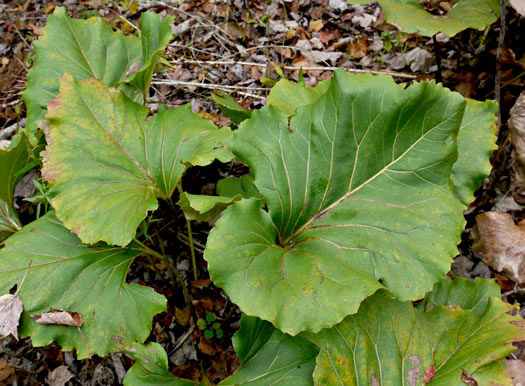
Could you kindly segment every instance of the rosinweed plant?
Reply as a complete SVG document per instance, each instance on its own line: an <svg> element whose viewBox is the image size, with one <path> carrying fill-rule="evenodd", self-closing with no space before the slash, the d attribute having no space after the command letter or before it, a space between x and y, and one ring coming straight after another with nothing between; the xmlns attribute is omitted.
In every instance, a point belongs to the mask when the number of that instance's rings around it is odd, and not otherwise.
<svg viewBox="0 0 525 386"><path fill-rule="evenodd" d="M398 86L389 76L351 75L338 70L332 79L312 88L282 80L271 91L266 108L247 112L227 98L214 98L240 128L217 128L184 106L151 115L146 105L152 73L171 36L170 19L144 13L140 39L112 31L100 21L72 20L58 7L35 46L35 61L24 96L28 111L28 127L14 139L11 148L0 153L0 235L6 238L0 257L0 333L30 338L36 347L56 341L66 350L76 350L78 358L124 351L137 360L123 381L130 385L195 383L172 376L164 349L158 343L143 344L150 332L152 316L166 309L166 299L149 287L126 283L127 272L134 259L143 254L173 266L166 254L145 245L145 233L136 230L163 199L176 211L172 196L179 190L179 204L189 220L205 221L223 212L211 232L204 255L213 281L245 312L233 343L242 365L224 384L460 384L467 375L482 384L506 379L501 359L513 350L509 343L522 331L507 313L511 307L500 301L498 286L489 280L446 279L464 221L462 211L473 198L473 191L490 170L488 158L494 147L495 103L470 101L432 82ZM41 161L42 175L48 185L52 209L30 224L21 224L13 204L13 187L33 158ZM218 197L185 194L179 182L189 166L228 161L235 157L251 169L243 179L228 178L218 183ZM195 322L219 338L220 325L210 319ZM42 159L33 154L44 144Z"/></svg>

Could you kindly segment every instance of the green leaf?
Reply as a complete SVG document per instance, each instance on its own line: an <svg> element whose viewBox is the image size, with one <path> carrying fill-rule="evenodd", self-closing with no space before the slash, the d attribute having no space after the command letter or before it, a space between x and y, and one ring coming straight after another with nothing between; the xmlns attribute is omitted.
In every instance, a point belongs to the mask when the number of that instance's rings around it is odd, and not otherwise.
<svg viewBox="0 0 525 386"><path fill-rule="evenodd" d="M102 355L122 349L126 345L136 342L143 342L148 336L152 327L152 316L166 309L166 299L151 288L135 284L126 284L126 274L135 257L141 254L140 249L111 247L103 244L92 246L84 245L56 219L53 212L48 212L45 216L27 225L7 240L6 245L0 252L0 293L7 293L14 285L18 285L18 295L24 303L24 312L19 332L22 337L30 336L34 346L45 346L56 340L65 351L76 349L79 360L95 354ZM73 327L37 324L29 315L47 312L51 308L80 313L84 323L80 330Z"/></svg>
<svg viewBox="0 0 525 386"><path fill-rule="evenodd" d="M240 178L232 177L228 177L218 181L216 188L217 192L220 196L230 197L232 198L239 195L245 198L255 198L262 199L262 197L256 189L253 183L254 177L248 174Z"/></svg>
<svg viewBox="0 0 525 386"><path fill-rule="evenodd" d="M68 17L65 8L57 7L53 15L49 17L41 38L34 45L35 58L33 68L29 71L26 89L23 94L27 109L26 132L31 143L36 144L35 134L37 121L45 117L47 103L57 96L59 89L59 78L66 73L73 74L77 79L96 78L111 86L115 85L124 80L127 73L133 65L141 67L142 63L141 41L133 36L126 36L120 31L115 32L108 26L104 24L102 19L75 20Z"/></svg>
<svg viewBox="0 0 525 386"><path fill-rule="evenodd" d="M209 322L214 322L216 319L216 317L214 313L208 313L206 316L206 320Z"/></svg>
<svg viewBox="0 0 525 386"><path fill-rule="evenodd" d="M203 319L198 319L196 325L197 323L197 327L201 330L204 330L207 326L207 324L205 320Z"/></svg>
<svg viewBox="0 0 525 386"><path fill-rule="evenodd" d="M303 337L293 337L283 333L269 323L256 318L243 315L240 323L242 328L233 336L233 345L241 361L241 366L233 375L222 382L223 385L255 384L262 385L313 385L312 375L315 363L315 359L320 349Z"/></svg>
<svg viewBox="0 0 525 386"><path fill-rule="evenodd" d="M152 73L171 37L170 25L173 21L173 17L168 17L161 21L158 15L148 12L142 14L142 24L141 39L131 36L126 36L120 31L114 31L99 18L86 20L76 20L68 17L65 8L57 7L53 15L49 17L42 36L34 45L35 59L33 68L29 71L26 90L23 95L27 108L27 117L26 132L31 144L36 145L37 141L35 134L37 127L37 122L45 117L47 104L58 95L60 77L68 72L78 79L96 78L102 81L109 86L121 85L128 95L141 102L150 85ZM125 82L131 83L130 87Z"/></svg>
<svg viewBox="0 0 525 386"><path fill-rule="evenodd" d="M434 366L435 374L429 385L463 385L461 375L464 370L479 382L487 377L487 368L495 372L491 379L507 380L500 360L514 350L509 342L523 334L523 328L512 324L522 320L519 316L506 315L511 307L498 298L485 296L478 297L480 309L464 310L457 306L436 306L429 312L415 309L409 302L400 302L392 299L383 290L364 301L356 315L349 316L341 323L316 335L309 335L310 339L321 347L314 374L315 384L345 385L372 384L400 384L423 385L423 376L428 369ZM470 288L464 280L457 284L450 284L446 279L439 292L448 287L451 297L443 300L448 304L454 301L459 293ZM484 293L493 293L493 282L479 281L474 285Z"/></svg>
<svg viewBox="0 0 525 386"><path fill-rule="evenodd" d="M4 201L0 198L0 242L14 233L18 231L23 227L19 220L15 211Z"/></svg>
<svg viewBox="0 0 525 386"><path fill-rule="evenodd" d="M127 348L127 352L135 359L135 363L126 374L124 378L124 386L138 386L171 385L180 386L195 385L198 383L176 377L169 372L167 355L162 346L157 343L150 342L146 345L142 344L137 344Z"/></svg>
<svg viewBox="0 0 525 386"><path fill-rule="evenodd" d="M144 12L141 17L141 30L140 34L142 46L142 68L125 80L140 90L147 98L150 85L155 68L159 61L166 47L172 38L173 34L170 26L174 21L174 16L169 16L161 20L160 15L149 12Z"/></svg>
<svg viewBox="0 0 525 386"><path fill-rule="evenodd" d="M25 137L21 134L14 136L10 146L7 150L0 150L0 200L2 200L11 206L14 204L13 199L14 191L16 183L24 176L19 173L29 163L30 158Z"/></svg>
<svg viewBox="0 0 525 386"><path fill-rule="evenodd" d="M489 175L492 168L490 161L490 157L497 148L496 141L496 127L498 106L495 101L489 101L481 102L470 99L467 99L467 103L458 136L458 159L453 167L451 178L458 198L463 204L467 206L474 201L474 192L480 186L483 179Z"/></svg>
<svg viewBox="0 0 525 386"><path fill-rule="evenodd" d="M157 208L157 198L169 199L188 165L205 165L211 163L215 157L226 162L233 156L222 144L229 139L231 132L228 128L219 129L212 123L192 113L189 105L156 114L146 120L149 109L130 100L120 91L109 88L97 80L77 81L70 75L66 75L61 79L60 96L49 104L47 118L51 124L44 160L43 174L56 194L51 203L57 212L57 217L84 242L91 243L102 240L115 245L127 245L134 236L137 228L148 212Z"/></svg>
<svg viewBox="0 0 525 386"><path fill-rule="evenodd" d="M240 160L250 167L256 186L267 202L268 212L261 209L255 200L242 200L226 210L209 235L205 255L213 282L224 290L245 313L268 320L285 332L292 334L305 330L317 331L332 326L356 311L363 300L382 287L390 289L400 301L420 299L449 269L464 222L460 203L455 199L449 183L450 170L457 156L455 139L461 122L465 103L461 96L433 83L417 83L405 89L386 76L356 76L337 71L327 92L310 105L302 106L289 123L286 114L270 105L253 114L251 119L243 123L234 138L234 151Z"/></svg>
<svg viewBox="0 0 525 386"><path fill-rule="evenodd" d="M375 0L380 4L383 11L386 22L390 23L395 25L403 31L409 33L418 33L425 36L431 36L439 32L442 32L451 37L464 29L471 28L481 30L494 22L499 18L500 12L500 0L457 0L451 10L442 16L434 15L425 9L425 2L417 0ZM358 4L362 4L369 3L369 0L349 0L349 3Z"/></svg>
<svg viewBox="0 0 525 386"><path fill-rule="evenodd" d="M298 107L311 104L328 90L330 84L330 80L321 82L315 87L305 87L304 84L298 84L282 78L271 90L267 100L267 104L275 107L289 115L293 115Z"/></svg>
<svg viewBox="0 0 525 386"><path fill-rule="evenodd" d="M196 195L185 192L182 193L178 202L176 203L180 206L188 220L195 220L199 222L209 221L217 216L233 203L241 198L240 194L234 197Z"/></svg>
<svg viewBox="0 0 525 386"><path fill-rule="evenodd" d="M7 150L0 150L0 242L15 232L21 229L21 225L16 212L13 208L14 200L14 190L17 183L24 175L20 173L30 161L29 154L25 137L21 134L15 136Z"/></svg>
<svg viewBox="0 0 525 386"><path fill-rule="evenodd" d="M232 122L238 125L245 120L250 118L251 114L251 111L245 109L235 102L233 98L229 95L222 97L212 92L212 98L219 106L224 116L230 118Z"/></svg>
<svg viewBox="0 0 525 386"><path fill-rule="evenodd" d="M224 333L222 329L218 328L215 332L217 339L222 339L224 337Z"/></svg>
<svg viewBox="0 0 525 386"><path fill-rule="evenodd" d="M214 332L211 330L206 329L204 332L204 337L207 339L212 339L214 335Z"/></svg>

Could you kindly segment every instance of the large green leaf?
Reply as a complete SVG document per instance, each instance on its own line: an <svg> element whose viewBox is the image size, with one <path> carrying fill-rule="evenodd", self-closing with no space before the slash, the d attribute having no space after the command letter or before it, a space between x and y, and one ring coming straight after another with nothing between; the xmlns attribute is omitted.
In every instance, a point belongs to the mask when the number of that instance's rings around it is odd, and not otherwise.
<svg viewBox="0 0 525 386"><path fill-rule="evenodd" d="M156 114L146 120L149 109L130 100L120 91L109 88L97 80L76 81L71 75L66 75L61 79L60 96L49 104L47 118L51 124L44 160L43 174L56 195L52 203L57 212L57 217L84 242L91 243L102 240L115 245L127 245L134 236L136 229L149 211L157 208L157 197L169 199L188 165L205 165L211 163L215 157L225 162L232 158L232 153L221 145L232 134L228 128L219 129L212 123L192 113L188 105Z"/></svg>
<svg viewBox="0 0 525 386"><path fill-rule="evenodd" d="M158 16L150 13L143 13L141 39L131 36L126 36L120 31L113 31L102 19L78 20L72 19L67 16L65 8L58 7L48 21L41 38L34 44L35 56L34 67L29 71L26 90L23 94L27 109L27 117L26 132L32 144L36 144L35 132L37 127L37 121L45 117L47 103L57 96L59 88L59 78L66 73L72 74L78 79L97 78L109 86L116 86L127 80L137 88L124 87L129 95L135 95L142 101L142 95L149 86L151 75L159 59L171 36L167 29L173 19L169 17L160 22Z"/></svg>
<svg viewBox="0 0 525 386"><path fill-rule="evenodd" d="M103 355L138 341L143 342L150 333L153 315L166 310L166 299L148 287L126 283L127 272L134 258L142 252L132 247L126 249L104 245L86 246L56 219L53 212L48 212L45 216L27 225L7 240L5 248L0 251L0 293L6 293L16 284L18 288L18 294L25 305L19 332L22 337L31 336L33 346L45 346L56 340L66 351L76 349L79 358L84 358L93 354ZM29 315L47 312L51 308L80 313L84 323L79 330L73 327L37 324Z"/></svg>
<svg viewBox="0 0 525 386"><path fill-rule="evenodd" d="M143 344L133 345L127 348L127 352L135 359L135 363L126 374L124 381L124 385L129 386L144 386L163 385L186 386L196 385L197 383L191 381L178 378L171 374L168 369L168 359L165 350L157 343L152 342L145 345Z"/></svg>
<svg viewBox="0 0 525 386"><path fill-rule="evenodd" d="M400 300L420 299L449 269L463 223L462 208L452 192L449 182L450 171L457 156L455 139L462 119L465 102L461 96L433 83L415 84L405 89L388 77L358 76L337 72L327 91L312 104L300 107L289 123L286 114L270 105L252 114L252 118L243 123L234 138L234 153L250 167L257 187L266 201L269 212L263 211L255 200L242 200L226 210L210 234L205 253L212 279L247 313L271 321L283 331L294 334L304 330L316 331L333 325L358 309L360 303L379 288L386 287Z"/></svg>
<svg viewBox="0 0 525 386"><path fill-rule="evenodd" d="M244 315L241 318L241 329L234 335L233 345L241 361L241 367L231 376L220 384L229 385L249 384L254 385L313 385L312 375L319 350L316 346L303 337L292 337L276 329L269 323L257 318Z"/></svg>
<svg viewBox="0 0 525 386"><path fill-rule="evenodd" d="M467 103L458 136L458 159L453 167L451 178L455 189L456 195L464 205L468 206L474 199L474 192L480 185L484 178L490 174L491 169L490 156L497 147L496 142L496 127L498 106L495 101L489 101L481 102L470 99L467 99Z"/></svg>
<svg viewBox="0 0 525 386"><path fill-rule="evenodd" d="M271 90L268 99L267 104L275 107L283 111L289 115L293 115L298 107L304 106L312 103L323 94L327 91L331 81L325 81L321 82L315 87L305 87L304 84L300 84L294 83L286 79L281 79Z"/></svg>
<svg viewBox="0 0 525 386"><path fill-rule="evenodd" d="M418 33L425 36L431 36L439 32L442 32L451 37L464 29L471 28L482 30L488 25L496 21L500 14L500 0L457 0L452 9L442 16L434 15L426 10L424 1L416 0L376 0L382 7L385 19L387 22L395 25L405 32L410 33ZM360 4L370 3L370 0L349 0L349 3Z"/></svg>
<svg viewBox="0 0 525 386"><path fill-rule="evenodd" d="M448 306L437 305L430 311L424 312L413 307L411 303L393 300L386 292L380 291L363 302L357 314L349 316L341 323L316 335L308 336L321 347L314 374L315 384L332 385L363 385L374 384L405 385L423 385L425 372L430 376L433 366L435 373L429 385L463 385L461 378L463 370L482 385L497 380L509 385L501 360L515 349L509 343L523 335L523 328L512 324L520 321L520 316L508 316L509 306L496 297L478 296L479 307L465 310L453 304L455 300L464 296L472 287L466 279L456 281L445 280L441 285L441 301ZM475 286L485 294L493 292L492 283L480 280ZM449 292L449 297L443 296L443 292Z"/></svg>

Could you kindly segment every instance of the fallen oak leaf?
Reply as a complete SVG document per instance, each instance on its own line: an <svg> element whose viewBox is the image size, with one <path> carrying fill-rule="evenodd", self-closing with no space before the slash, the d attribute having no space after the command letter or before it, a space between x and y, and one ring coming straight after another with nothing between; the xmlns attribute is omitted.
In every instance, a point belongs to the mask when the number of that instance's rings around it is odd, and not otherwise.
<svg viewBox="0 0 525 386"><path fill-rule="evenodd" d="M51 308L49 312L44 313L40 315L36 315L30 314L29 316L34 319L35 319L36 323L50 325L61 325L66 326L81 327L83 323L82 316L78 313L64 310L60 310Z"/></svg>
<svg viewBox="0 0 525 386"><path fill-rule="evenodd" d="M476 216L476 224L473 230L472 235L474 239L474 243L472 248L474 252L481 252L485 254L484 262L495 270L504 273L512 280L521 284L525 284L525 221L515 224L512 218L508 213L494 212L487 212Z"/></svg>
<svg viewBox="0 0 525 386"><path fill-rule="evenodd" d="M14 336L18 341L18 332L17 330L20 318L20 316L23 311L23 304L20 298L15 295L7 294L0 297L0 338L6 337L10 334Z"/></svg>

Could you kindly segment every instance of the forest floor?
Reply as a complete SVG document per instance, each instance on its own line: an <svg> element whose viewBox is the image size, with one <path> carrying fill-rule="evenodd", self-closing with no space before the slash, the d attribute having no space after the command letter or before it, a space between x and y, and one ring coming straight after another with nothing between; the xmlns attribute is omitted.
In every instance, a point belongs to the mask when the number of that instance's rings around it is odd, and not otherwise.
<svg viewBox="0 0 525 386"><path fill-rule="evenodd" d="M135 35L141 12L148 10L164 16L174 14L176 22L173 26L175 37L168 47L166 58L172 66L155 74L150 107L154 110L163 103L170 107L190 102L194 113L200 113L220 126L230 125L231 121L222 115L210 96L213 91L230 94L243 108L252 109L263 106L271 86L279 79L279 67L288 79L297 80L302 66L306 84L312 86L323 80L331 78L335 69L341 66L351 72L388 73L398 82L427 81L435 79L466 97L481 100L494 99L495 81L498 67L501 77L501 123L498 134L498 149L492 157L493 170L476 194L476 199L465 213L466 225L452 271L466 278L495 278L501 288L503 299L512 304L519 303L521 312L525 317L525 291L515 279L487 264L484 253L472 251L476 215L490 211L508 213L516 223L525 219L525 186L517 163L508 125L509 112L524 88L525 60L525 19L508 6L506 17L506 37L502 47L501 66L497 67L499 21L482 31L466 30L451 38L439 34L435 39L400 32L393 26L385 23L381 9L377 4L351 5L342 0L266 1L262 0L200 1L121 1L83 0L48 1L32 0L5 0L0 6L0 140L8 140L19 126L24 125L25 110L21 95L31 63L32 44L42 33L47 17L58 6L66 7L69 15L76 18L103 17L115 28ZM192 280L188 237L185 218L181 216L152 231L168 241L165 252L172 257L190 286L194 306L199 318L213 311L221 320L225 336L221 339L204 339L199 329L189 323L190 313L179 288L169 287L165 266L152 267L146 259L137 259L128 275L128 280L150 286L168 298L168 311L155 316L150 341L160 342L168 353L170 369L177 376L198 380L202 365L209 380L217 383L232 373L239 364L230 339L239 326L240 311L209 279L202 253L210 227L207 223L194 225L193 232L200 274L198 280ZM72 352L61 352L57 344L33 349L30 339L7 338L0 342L0 383L23 385L43 384L58 385L106 385L121 384L126 371L134 362L122 353L79 361ZM217 162L208 167L194 168L186 174L183 184L187 192L213 194L217 180L228 175L243 175L247 169L237 162L226 166ZM20 211L30 218L34 215L30 204L22 199L33 196L35 189L31 181L40 177L33 175L22 180L16 194ZM517 230L508 229L499 231L491 243L509 243ZM525 341L512 356L513 360L525 360ZM523 249L514 252L525 257L525 244L521 242ZM163 217L162 207L156 216Z"/></svg>

